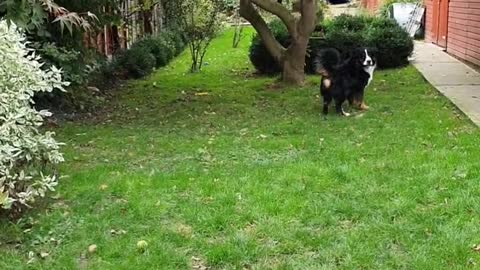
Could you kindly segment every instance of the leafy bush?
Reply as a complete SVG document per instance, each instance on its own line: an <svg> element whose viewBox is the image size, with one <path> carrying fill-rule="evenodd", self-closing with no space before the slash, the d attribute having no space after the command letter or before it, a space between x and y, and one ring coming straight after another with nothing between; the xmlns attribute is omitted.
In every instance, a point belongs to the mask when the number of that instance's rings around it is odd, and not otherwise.
<svg viewBox="0 0 480 270"><path fill-rule="evenodd" d="M186 45L182 34L174 30L169 30L155 35L149 36L136 42L130 49L118 52L112 62L101 61L96 66L94 71L90 76L90 82L102 89L114 84L116 79L140 78L150 73L155 68L166 66L172 59L183 51Z"/></svg>
<svg viewBox="0 0 480 270"><path fill-rule="evenodd" d="M88 73L86 69L87 64L83 62L82 56L80 52L73 49L69 49L55 45L54 43L43 43L37 42L32 44L32 48L34 48L41 56L44 63L47 68L53 66L60 67L63 72L63 78L69 82L74 85L81 85L86 82L88 77Z"/></svg>
<svg viewBox="0 0 480 270"><path fill-rule="evenodd" d="M326 32L339 31L363 31L370 24L373 19L373 17L366 16L362 15L358 16L354 16L343 14L341 15L334 18L336 19L329 21L325 21L324 26Z"/></svg>
<svg viewBox="0 0 480 270"><path fill-rule="evenodd" d="M306 57L306 73L313 73L314 69L312 63L311 55L314 55L323 48L335 48L342 52L346 52L358 46L369 47L375 47L377 52L378 67L383 68L390 68L397 67L408 64L408 56L413 52L413 41L405 30L400 27L394 20L382 17L341 15L330 21L327 21L317 28L323 30L324 34L320 35L318 31L314 32L309 43L308 53ZM250 60L259 72L265 74L275 74L282 70L270 54L262 42L258 35L253 38L250 50ZM283 46L288 46L288 32L280 21L273 21L269 26L277 39Z"/></svg>
<svg viewBox="0 0 480 270"><path fill-rule="evenodd" d="M167 38L171 41L175 49L175 51L174 55L176 56L183 52L184 48L185 49L187 41L186 38L183 33L172 31L166 31L161 34L162 35Z"/></svg>
<svg viewBox="0 0 480 270"><path fill-rule="evenodd" d="M371 47L375 47L377 50L376 54L379 68L392 68L407 65L408 63L408 58L411 54L414 48L413 40L410 37L408 33L404 31L401 27L395 24L395 26L385 27L373 27L368 33L368 43Z"/></svg>
<svg viewBox="0 0 480 270"><path fill-rule="evenodd" d="M143 39L134 44L130 50L134 51L143 49L148 52L152 54L155 58L155 67L160 67L164 66L168 63L170 59L172 59L175 53L175 49L168 39L166 39L162 36L150 36Z"/></svg>
<svg viewBox="0 0 480 270"><path fill-rule="evenodd" d="M38 128L43 124L43 117L51 115L48 111L37 111L32 106L34 94L38 92L50 92L54 89L60 89L69 84L62 82L60 69L53 67L44 71L39 59L32 50L27 48L25 37L20 34L14 25L8 26L5 21L0 21L0 82L0 125L0 207L12 211L20 210L24 206L30 206L37 197L43 197L48 190L53 190L57 183L57 178L54 173L54 165L63 161L63 157L59 150L59 144L54 140L52 132L41 133Z"/></svg>
<svg viewBox="0 0 480 270"><path fill-rule="evenodd" d="M275 60L271 55L263 43L259 35L257 34L253 36L251 45L249 51L249 56L252 63L255 67L257 71L263 74L275 74L281 72L281 68ZM268 25L273 34L278 42L284 46L288 46L289 42L289 34L285 26L282 21L277 19L271 21Z"/></svg>
<svg viewBox="0 0 480 270"><path fill-rule="evenodd" d="M156 59L152 53L144 46L132 46L132 48L128 50L121 52L118 57L115 64L120 68L126 71L129 77L140 78L147 75L152 71L156 64Z"/></svg>
<svg viewBox="0 0 480 270"><path fill-rule="evenodd" d="M332 47L344 52L352 49L358 46L372 47L376 48L377 54L377 60L379 68L393 68L408 64L408 56L413 52L413 41L409 34L392 19L381 17L353 16L348 15L342 15L337 17L332 21L325 24L326 32L325 39L321 45L323 47Z"/></svg>

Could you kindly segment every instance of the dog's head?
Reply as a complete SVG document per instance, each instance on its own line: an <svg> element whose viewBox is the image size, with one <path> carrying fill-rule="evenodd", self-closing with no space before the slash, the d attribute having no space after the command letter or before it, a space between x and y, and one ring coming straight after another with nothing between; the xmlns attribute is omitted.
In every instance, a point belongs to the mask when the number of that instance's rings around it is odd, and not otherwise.
<svg viewBox="0 0 480 270"><path fill-rule="evenodd" d="M364 67L362 68L376 66L376 64L375 49L369 48L356 48L351 54L351 59L356 67Z"/></svg>

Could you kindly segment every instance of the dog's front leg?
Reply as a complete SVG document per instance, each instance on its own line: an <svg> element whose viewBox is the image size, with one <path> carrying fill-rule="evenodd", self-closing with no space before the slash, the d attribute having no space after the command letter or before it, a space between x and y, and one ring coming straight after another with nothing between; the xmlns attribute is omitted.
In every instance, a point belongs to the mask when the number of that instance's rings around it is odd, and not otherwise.
<svg viewBox="0 0 480 270"><path fill-rule="evenodd" d="M332 100L332 97L329 95L325 95L323 98L323 114L325 115L329 114L328 113L329 106Z"/></svg>
<svg viewBox="0 0 480 270"><path fill-rule="evenodd" d="M335 103L336 110L337 114L341 115L342 116L348 116L346 117L350 116L350 114L345 112L343 109L342 105L344 101L345 100L336 100Z"/></svg>

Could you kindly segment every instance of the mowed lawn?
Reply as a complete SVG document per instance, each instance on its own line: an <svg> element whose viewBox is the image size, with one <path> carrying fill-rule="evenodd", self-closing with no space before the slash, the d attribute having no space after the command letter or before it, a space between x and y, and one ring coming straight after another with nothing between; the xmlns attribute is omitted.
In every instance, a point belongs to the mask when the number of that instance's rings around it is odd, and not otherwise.
<svg viewBox="0 0 480 270"><path fill-rule="evenodd" d="M231 49L232 31L216 39L207 55L203 73L188 74L189 56L186 52L168 66L144 80L135 81L116 91L117 99L99 116L82 122L66 123L56 130L58 139L66 143L64 150L67 161L61 166L62 178L54 199L39 203L38 208L16 222L0 221L0 269L208 269L304 269L474 269L480 266L480 253L471 247L480 243L480 131L430 86L413 67L377 72L366 99L372 110L352 117L321 116L317 77L310 77L304 88L280 88L274 78L256 77L248 59L248 48L252 33L250 29L239 49ZM136 248L139 240L145 240L149 246L142 252ZM87 253L90 244L98 245L95 253Z"/></svg>

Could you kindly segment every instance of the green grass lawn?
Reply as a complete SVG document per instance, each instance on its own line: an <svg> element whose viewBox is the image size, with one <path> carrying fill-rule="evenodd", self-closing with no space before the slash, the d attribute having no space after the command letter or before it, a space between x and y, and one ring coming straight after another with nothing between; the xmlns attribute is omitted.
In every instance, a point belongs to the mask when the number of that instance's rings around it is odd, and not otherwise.
<svg viewBox="0 0 480 270"><path fill-rule="evenodd" d="M253 77L247 54L251 31L239 49L231 49L232 32L228 32L214 42L206 58L208 64L200 74L188 74L189 55L185 53L168 66L144 80L132 82L117 93L119 97L101 117L80 123L68 123L56 130L58 139L66 143L64 150L67 160L61 169L64 176L52 201L44 202L18 222L0 221L0 269L200 269L205 266L215 269L471 269L480 266L480 253L472 251L472 245L480 243L480 131L430 86L413 67L377 72L367 94L368 112L354 117L321 116L318 89L319 78L309 77L305 88L279 88L274 78ZM139 240L147 240L148 246L143 254L135 247ZM87 253L90 244L97 244L96 253ZM49 253L43 260L39 253Z"/></svg>

